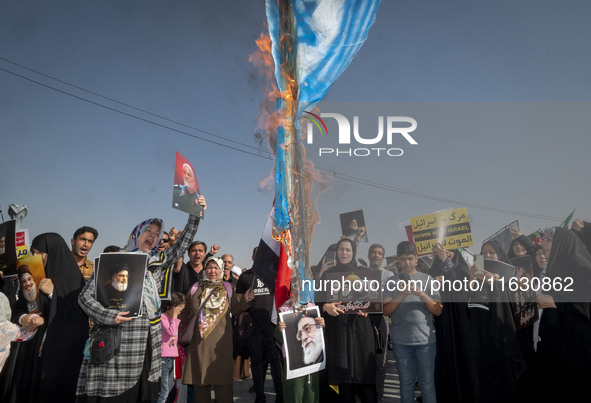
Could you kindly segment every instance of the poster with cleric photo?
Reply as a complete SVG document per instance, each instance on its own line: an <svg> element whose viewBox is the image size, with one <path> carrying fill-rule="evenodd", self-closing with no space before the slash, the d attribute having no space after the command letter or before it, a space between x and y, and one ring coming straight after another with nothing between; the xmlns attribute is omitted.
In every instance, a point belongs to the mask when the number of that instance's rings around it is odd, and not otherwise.
<svg viewBox="0 0 591 403"><path fill-rule="evenodd" d="M279 313L280 320L286 324L286 329L282 332L284 343L287 369L286 374L286 379L290 379L317 372L325 368L325 346L323 328L315 322L315 318L320 316L318 307L313 307L306 310L305 313L296 313L289 311Z"/></svg>
<svg viewBox="0 0 591 403"><path fill-rule="evenodd" d="M358 210L340 214L340 220L342 232L342 235L350 239L355 241L357 244L362 243L367 243L368 241L367 230L364 217L363 210Z"/></svg>
<svg viewBox="0 0 591 403"><path fill-rule="evenodd" d="M144 278L146 274L147 262L148 254L140 253L102 253L99 257L95 275L96 281L96 290L97 301L107 308L122 311L129 311L128 317L136 317L141 316L141 303L142 299Z"/></svg>
<svg viewBox="0 0 591 403"><path fill-rule="evenodd" d="M200 193L198 183L194 167L177 151L175 151L175 167L173 191L173 199L172 204L173 208L186 212L202 219L204 218L204 207L197 203Z"/></svg>
<svg viewBox="0 0 591 403"><path fill-rule="evenodd" d="M11 220L0 224L0 271L6 276L14 276L17 274L16 269L17 258L15 242L15 220Z"/></svg>
<svg viewBox="0 0 591 403"><path fill-rule="evenodd" d="M342 310L346 314L352 314L357 315L359 311L367 313L379 313L383 312L382 288L382 275L380 271L360 270L355 271L333 272L326 273L326 279L329 283L326 302L333 303L338 303L338 308Z"/></svg>
<svg viewBox="0 0 591 403"><path fill-rule="evenodd" d="M528 285L532 284L532 280L534 277L532 266L533 262L531 256L525 255L511 259L511 263L515 266L515 276L519 285L513 293L513 301L511 301L511 307L515 322L516 330L520 330L535 323L538 319L539 315L536 292Z"/></svg>

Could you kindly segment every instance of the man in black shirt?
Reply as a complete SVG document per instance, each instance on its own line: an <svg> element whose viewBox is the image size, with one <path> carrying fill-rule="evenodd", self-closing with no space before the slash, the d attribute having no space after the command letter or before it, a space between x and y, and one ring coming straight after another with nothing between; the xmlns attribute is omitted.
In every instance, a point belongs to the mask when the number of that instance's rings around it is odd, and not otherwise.
<svg viewBox="0 0 591 403"><path fill-rule="evenodd" d="M251 359L251 367L256 397L255 403L266 401L264 390L265 377L263 360L265 354L271 366L271 370L276 396L276 402L283 402L282 375L282 360L281 353L276 345L274 337L275 325L271 320L271 312L273 308L274 294L261 280L257 278L251 268L241 274L236 286L236 294L240 300L250 288L254 293L253 305L248 312L252 315L254 323L254 329L248 340L248 346ZM254 248L252 257L253 262L258 248Z"/></svg>

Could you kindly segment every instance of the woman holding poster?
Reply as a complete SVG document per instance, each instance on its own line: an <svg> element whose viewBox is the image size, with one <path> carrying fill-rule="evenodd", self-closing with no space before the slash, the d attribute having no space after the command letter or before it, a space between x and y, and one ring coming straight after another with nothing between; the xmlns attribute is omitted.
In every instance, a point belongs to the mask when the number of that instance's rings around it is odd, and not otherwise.
<svg viewBox="0 0 591 403"><path fill-rule="evenodd" d="M374 321L378 322L383 319L383 315L379 314L368 315L361 312L354 314L346 314L339 307L338 303L326 303L320 304L325 320L326 365L329 384L339 384L339 395L347 402L355 402L355 397L359 396L362 402L376 402L381 393L376 386L377 379L376 340L374 333ZM337 244L336 253L336 266L327 270L320 280L325 280L327 274L334 273L349 273L359 270L355 264L356 248L356 243L348 238L341 238ZM317 301L327 301L326 295L322 300L319 294ZM386 333L379 336L385 339L380 341L385 344ZM375 325L378 329L380 324L376 323Z"/></svg>
<svg viewBox="0 0 591 403"><path fill-rule="evenodd" d="M190 215L188 221L177 242L162 253L156 253L163 227L162 220L154 218L143 221L134 228L124 249L129 252L142 252L148 254L148 270L143 281L142 315L134 319L127 317L129 312L106 308L97 301L95 294L95 279L93 275L80 294L79 303L82 308L95 323L100 326L118 325L121 329L121 340L118 354L104 363L94 364L85 358L81 368L76 392L79 402L120 402L155 401L160 391L161 357L160 302L157 286L154 277L158 278L163 267L170 267L184 254L196 234L200 218ZM205 209L205 200L202 195L198 200Z"/></svg>
<svg viewBox="0 0 591 403"><path fill-rule="evenodd" d="M12 376L12 382L6 395L1 396L3 402L15 402L17 398L27 401L35 400L38 393L39 361L36 354L39 350L47 325L46 320L49 316L50 306L50 301L46 293L39 292L33 278L30 268L23 264L17 271L19 287L18 298L12 313L12 321L21 325L23 329L30 338L27 342L23 342L16 345L11 354L17 354L13 367L10 366L11 359L3 380L2 391L6 388L4 384Z"/></svg>
<svg viewBox="0 0 591 403"><path fill-rule="evenodd" d="M77 375L80 367L84 341L88 333L88 320L77 304L77 297L84 284L84 280L68 246L60 235L53 233L45 233L36 237L31 244L31 252L35 255L41 255L45 277L36 284L28 266L24 265L20 266L18 272L20 289L19 298L13 309L13 321L21 324L26 331L36 332L34 338L19 345L12 381L10 386L0 400L4 402L29 402L48 401L73 402Z"/></svg>

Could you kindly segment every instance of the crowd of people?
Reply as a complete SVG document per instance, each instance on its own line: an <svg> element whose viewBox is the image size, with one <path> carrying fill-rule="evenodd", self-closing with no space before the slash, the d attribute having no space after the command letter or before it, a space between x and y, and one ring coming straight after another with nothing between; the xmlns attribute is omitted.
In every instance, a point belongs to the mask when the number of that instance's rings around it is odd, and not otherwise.
<svg viewBox="0 0 591 403"><path fill-rule="evenodd" d="M166 402L178 397L189 402L210 401L212 390L218 403L234 401L233 381L253 377L251 401L266 402L265 377L270 367L276 402L377 402L383 400L389 350L394 357L400 380L400 401L414 402L417 386L423 402L543 402L588 400L591 373L591 229L576 219L570 229L555 227L545 229L538 240L519 234L505 251L496 240L483 243L480 252L484 259L511 264L511 259L529 256L532 264L528 279L572 279L577 292L571 295L562 287L550 287L538 292L534 302L539 312L534 319L516 324L512 290L494 284L502 280L497 274L468 263L460 250L448 250L439 242L433 249L430 264L424 264L411 241L398 242L394 261L386 263L386 248L378 243L370 246L366 261L356 255L360 239L343 236L328 247L319 264L311 268L312 276L321 281L339 275L378 272L383 286L388 280L409 285L384 292L380 312L346 312L339 301L332 301L327 291L316 292L315 301L307 301L306 307L319 309L320 317L303 316L297 323L297 341L301 344L304 366L326 361L326 369L287 381L285 354L280 345L286 324L272 320L274 291L250 269L243 270L234 265L234 257L215 243L209 250L206 243L195 239L200 219L190 214L184 229L164 231L163 221L155 217L142 221L131 232L125 247L108 246L104 252L139 252L147 254L147 270L142 283L141 315L131 317L125 306L104 306L96 294L95 264L87 257L100 232L85 225L74 232L70 248L61 236L52 232L36 236L30 247L32 254L41 256L46 277L36 285L27 266L19 266L15 289L0 270L0 335L0 402ZM483 287L453 290L435 287L444 280L476 280ZM108 273L115 289L126 290L129 268L125 266ZM170 298L161 302L158 281L167 270L173 271ZM112 354L101 360L92 355L93 343L116 341ZM180 381L174 382L173 367L182 366ZM109 335L104 340L95 338L99 331ZM187 385L186 394L178 394L182 384ZM292 309L292 300L279 310ZM14 334L19 330L10 343L6 335ZM197 202L206 209L203 196ZM324 333L324 349L319 335Z"/></svg>

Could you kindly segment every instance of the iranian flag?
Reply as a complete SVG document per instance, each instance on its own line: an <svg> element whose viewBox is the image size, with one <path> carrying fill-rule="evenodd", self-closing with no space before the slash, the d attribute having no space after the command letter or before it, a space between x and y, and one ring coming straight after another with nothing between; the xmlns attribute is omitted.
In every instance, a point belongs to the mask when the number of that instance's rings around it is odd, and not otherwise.
<svg viewBox="0 0 591 403"><path fill-rule="evenodd" d="M266 224L266 226L259 244L252 269L254 273L270 290L274 290L274 305L271 317L276 318L276 313L278 308L289 299L291 295L290 291L291 271L287 264L288 258L284 245L272 237L273 221L273 216L274 210L272 209Z"/></svg>

